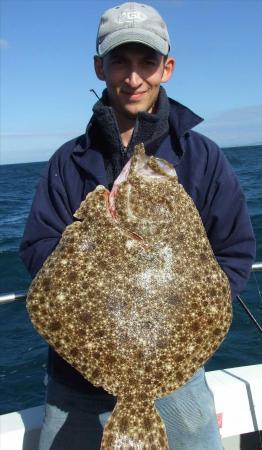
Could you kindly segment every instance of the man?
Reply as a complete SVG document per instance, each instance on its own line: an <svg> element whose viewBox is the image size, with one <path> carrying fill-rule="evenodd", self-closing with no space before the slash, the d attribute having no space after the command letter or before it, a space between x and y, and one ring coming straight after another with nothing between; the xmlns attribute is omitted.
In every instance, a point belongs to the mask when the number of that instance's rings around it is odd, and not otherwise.
<svg viewBox="0 0 262 450"><path fill-rule="evenodd" d="M191 129L202 120L190 110L168 97L160 84L170 80L176 62L169 54L170 42L165 23L156 11L149 6L136 3L126 3L105 12L100 21L97 38L97 54L94 59L95 70L98 78L107 84L101 99L94 105L93 114L85 134L63 145L52 157L40 182L32 207L21 246L21 255L33 278L57 244L65 227L73 221L73 214L87 194L100 183L110 188L127 161L131 157L135 143L144 142L147 153L167 160L175 166L179 180L194 201L199 211L217 260L229 278L233 298L245 285L254 256L254 238L243 195L235 176L219 149L214 143ZM40 441L40 450L65 450L99 449L103 427L115 404L115 399L104 391L93 386L51 349L49 353L46 413ZM170 449L219 450L222 446L217 425L212 395L206 383L204 370L200 369L187 384L163 399L157 400L156 405L165 422Z"/></svg>

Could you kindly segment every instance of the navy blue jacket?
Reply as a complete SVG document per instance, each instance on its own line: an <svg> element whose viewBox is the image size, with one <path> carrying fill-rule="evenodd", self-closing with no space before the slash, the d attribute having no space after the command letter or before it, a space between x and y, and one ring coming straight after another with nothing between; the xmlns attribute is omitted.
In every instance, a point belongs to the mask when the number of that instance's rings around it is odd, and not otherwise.
<svg viewBox="0 0 262 450"><path fill-rule="evenodd" d="M246 283L255 254L255 241L243 193L236 177L221 150L205 136L190 130L202 120L187 108L170 98L170 133L156 150L155 155L168 161L175 166L179 180L193 200L200 214L215 255L220 265L229 278L233 298L241 291ZM87 133L63 145L51 158L42 176L35 196L22 241L20 251L21 257L33 278L58 242L65 227L73 221L73 214L87 194L99 184L107 186L107 180L102 151L92 147ZM89 390L95 389L88 382L52 350L50 350L49 373L55 378L67 384Z"/></svg>

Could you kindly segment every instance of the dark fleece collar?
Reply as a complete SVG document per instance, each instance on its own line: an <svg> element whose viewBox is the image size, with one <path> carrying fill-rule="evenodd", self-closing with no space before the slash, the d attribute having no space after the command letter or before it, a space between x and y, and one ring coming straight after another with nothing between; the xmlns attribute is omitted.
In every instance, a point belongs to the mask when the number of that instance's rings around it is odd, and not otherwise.
<svg viewBox="0 0 262 450"><path fill-rule="evenodd" d="M161 142L166 136L169 130L169 124L168 120L170 109L169 101L164 89L161 86L155 113L142 112L138 113L132 136L127 148L123 147L118 126L113 108L109 104L107 90L104 90L102 97L93 107L93 115L90 123L88 127L88 133L92 143L100 149L106 157L113 157L115 153L124 155L126 160L131 157L135 145L142 142L144 143L147 153L151 153L154 148L158 147Z"/></svg>

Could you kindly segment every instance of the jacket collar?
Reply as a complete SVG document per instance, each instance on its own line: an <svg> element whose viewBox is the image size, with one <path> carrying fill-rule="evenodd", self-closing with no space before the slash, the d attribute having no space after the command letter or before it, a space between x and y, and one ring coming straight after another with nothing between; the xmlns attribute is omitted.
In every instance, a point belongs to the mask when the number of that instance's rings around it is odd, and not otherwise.
<svg viewBox="0 0 262 450"><path fill-rule="evenodd" d="M170 113L169 118L171 131L173 129L177 137L180 138L184 136L186 132L193 128L197 125L204 120L204 119L196 114L191 110L185 106L178 102L170 98L169 97L170 107Z"/></svg>
<svg viewBox="0 0 262 450"><path fill-rule="evenodd" d="M87 127L85 138L80 140L73 151L72 156L77 165L81 167L89 176L94 182L102 185L107 186L107 179L103 156L101 152L91 147L91 143L88 131L92 125L91 120ZM198 124L204 120L201 117L197 115L188 108L173 99L169 98L170 106L169 122L170 124L170 134L175 136L178 142L187 132ZM163 152L163 157L165 157L165 152L162 150L162 144L159 152L155 155L161 157ZM180 156L184 153L182 146L177 152ZM177 162L179 155L174 155ZM166 154L166 159L170 159Z"/></svg>
<svg viewBox="0 0 262 450"><path fill-rule="evenodd" d="M151 153L151 148L158 147L159 144L167 134L169 129L169 121L170 103L164 88L161 86L159 92L158 100L156 106L156 110L154 113L142 112L138 113L135 123L134 129L128 146L124 148L122 143L116 118L113 109L108 103L107 90L104 91L102 97L93 107L93 115L91 119L91 125L88 131L88 134L94 147L101 149L106 159L111 159L114 153L116 159L121 158L121 152L125 159L131 157L135 145L141 142L143 142L147 151Z"/></svg>

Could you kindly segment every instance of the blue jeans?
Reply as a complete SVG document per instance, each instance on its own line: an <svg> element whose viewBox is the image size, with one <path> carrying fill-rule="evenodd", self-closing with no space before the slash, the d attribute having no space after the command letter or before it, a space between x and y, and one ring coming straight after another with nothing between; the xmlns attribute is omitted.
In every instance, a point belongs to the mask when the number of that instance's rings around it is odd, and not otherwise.
<svg viewBox="0 0 262 450"><path fill-rule="evenodd" d="M44 421L40 438L39 450L99 450L104 426L115 405L115 398L108 395L95 394L89 395L84 395L49 378L47 389L47 400ZM195 374L185 385L169 395L156 401L155 404L165 424L170 450L223 450L219 431L216 419L213 396L207 384L205 376L204 369L200 369Z"/></svg>

